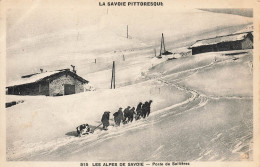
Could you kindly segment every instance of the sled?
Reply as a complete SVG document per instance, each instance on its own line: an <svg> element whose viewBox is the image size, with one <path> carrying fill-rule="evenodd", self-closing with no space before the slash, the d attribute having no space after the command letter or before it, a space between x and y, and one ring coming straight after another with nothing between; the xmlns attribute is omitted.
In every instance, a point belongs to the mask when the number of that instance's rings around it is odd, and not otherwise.
<svg viewBox="0 0 260 167"><path fill-rule="evenodd" d="M85 136L86 135L90 135L88 134L92 133L90 128L89 131L86 127L85 129L82 129L78 135L78 137Z"/></svg>

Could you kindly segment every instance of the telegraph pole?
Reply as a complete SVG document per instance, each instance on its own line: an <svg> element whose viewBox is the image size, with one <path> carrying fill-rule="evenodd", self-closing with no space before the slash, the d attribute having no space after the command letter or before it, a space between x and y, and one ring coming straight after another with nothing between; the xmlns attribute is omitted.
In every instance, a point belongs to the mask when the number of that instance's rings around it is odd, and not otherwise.
<svg viewBox="0 0 260 167"><path fill-rule="evenodd" d="M162 32L161 45L160 52L160 57L162 54L163 53L167 52L166 51L165 46L163 33ZM162 53L162 49L164 49L163 51Z"/></svg>
<svg viewBox="0 0 260 167"><path fill-rule="evenodd" d="M113 88L113 84L114 76L114 60L113 63L112 68L112 72L111 85L111 90Z"/></svg>
<svg viewBox="0 0 260 167"><path fill-rule="evenodd" d="M165 46L164 37L162 32L162 38L164 49L164 53L166 51Z"/></svg>
<svg viewBox="0 0 260 167"><path fill-rule="evenodd" d="M115 88L115 61L113 61L114 73L114 90Z"/></svg>
<svg viewBox="0 0 260 167"><path fill-rule="evenodd" d="M162 39L164 38L161 38L161 42L160 53L160 57L162 54Z"/></svg>
<svg viewBox="0 0 260 167"><path fill-rule="evenodd" d="M127 39L128 37L128 24L127 26Z"/></svg>
<svg viewBox="0 0 260 167"><path fill-rule="evenodd" d="M115 90L115 61L113 61L112 72L111 85L111 89L113 89L113 86Z"/></svg>

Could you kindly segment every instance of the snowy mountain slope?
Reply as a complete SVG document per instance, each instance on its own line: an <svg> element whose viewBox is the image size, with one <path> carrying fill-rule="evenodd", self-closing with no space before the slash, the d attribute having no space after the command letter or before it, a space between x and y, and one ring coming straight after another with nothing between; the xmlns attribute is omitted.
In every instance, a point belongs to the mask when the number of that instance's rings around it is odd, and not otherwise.
<svg viewBox="0 0 260 167"><path fill-rule="evenodd" d="M166 48L170 50L177 47L190 45L197 40L203 38L232 33L252 23L252 19L240 16L212 13L193 9L189 9L182 11L174 10L165 12L163 9L156 9L153 15L146 10L135 8L131 11L109 9L108 15L104 9L100 9L94 12L90 9L83 11L82 10L76 11L71 10L64 15L61 15L62 10L67 10L62 8L58 11L50 8L48 13L41 15L43 8L36 8L32 10L30 14L16 22L16 17L15 10L9 10L7 22L9 27L7 35L7 83L17 79L22 75L38 72L40 67L49 71L59 68L68 68L71 63L79 67L77 72L88 73L92 71L80 65L83 63L93 63L95 58L100 58L104 54L111 53L107 58L115 56L113 51L120 51L132 49L136 50L145 49L152 57L155 47L159 53L161 33L164 33L165 37ZM126 25L129 25L129 34L132 39L126 39ZM129 19L123 19L130 15ZM23 67L19 64L23 61Z"/></svg>
<svg viewBox="0 0 260 167"><path fill-rule="evenodd" d="M175 89L170 89L149 81L149 82L112 90L105 90L94 92L81 93L76 95L57 98L39 97L35 98L29 97L13 97L26 100L22 105L17 105L7 110L8 119L7 122L9 131L7 135L8 143L12 143L16 147L22 143L26 144L33 143L36 141L46 142L58 138L62 137L67 133L71 131L75 131L75 125L81 124L86 122L93 126L98 125L103 112L106 110L113 112L117 111L119 107L136 106L139 101L144 101L149 99L153 99L156 105L155 109L165 108L173 103L178 103L184 100L190 96ZM26 111L26 113L22 112L16 112L19 111ZM17 125L22 128L17 129ZM160 93L157 87L160 87ZM11 95L9 98L14 99ZM164 97L167 93L168 97ZM17 152L19 154L19 146ZM179 98L175 98L177 95ZM111 121L113 120L111 115Z"/></svg>
<svg viewBox="0 0 260 167"><path fill-rule="evenodd" d="M193 65L184 57L177 60L186 67L177 72L170 70L160 75L151 71L146 77L155 78L146 81L112 90L106 89L61 97L45 97L7 96L8 101L23 99L25 102L7 109L8 140L7 151L9 160L80 160L86 157L92 160L118 160L123 158L129 160L141 160L140 157L146 160L168 160L172 159L185 160L237 160L244 148L251 158L250 144L253 135L249 132L252 127L252 88L243 89L238 85L233 87L233 82L238 83L247 80L248 83L252 82L251 68L248 64L252 58L249 53L240 55L238 60L234 61L232 56L222 57L227 52L198 54L195 58L203 57L204 61L212 62L216 56L218 61L206 65L194 60ZM152 113L150 117L119 128L111 127L109 131L105 132L99 130L91 136L79 139L75 137L75 127L82 123L89 123L93 127L99 124L102 113L106 110L114 112L121 106L136 106L139 101L144 101L153 98ZM234 75L231 83L225 76L221 75L223 70L233 73L239 69L246 75ZM166 63L160 63L153 68L163 69L175 61L170 61ZM230 92L220 91L213 86L217 80L219 88L232 88ZM215 73L214 78L209 77L202 83L197 81L211 74ZM112 152L117 150L118 154L115 158L112 153L107 157L107 151ZM125 138L133 142L129 145L124 145ZM226 140L232 141L232 145L227 144ZM194 150L188 154L187 154L186 150ZM123 148L119 153L117 147ZM134 68L129 68L129 71L134 71ZM204 85L198 87L198 82ZM136 149L131 149L134 143ZM111 123L113 126L113 120L111 116ZM234 97L230 96L233 91ZM149 149L142 149L144 146Z"/></svg>
<svg viewBox="0 0 260 167"><path fill-rule="evenodd" d="M50 71L58 69L68 68L71 64L75 65L78 74L88 80L96 87L97 91L59 97L31 96L6 96L8 102L13 101L24 100L24 102L6 109L7 121L7 160L53 161L62 160L70 161L81 160L92 161L96 160L107 161L127 160L131 161L174 160L187 161L206 160L240 160L241 155L247 154L252 160L252 86L252 54L250 50L236 56L224 56L227 52L205 53L169 61L165 58L159 59L154 58L154 48L159 49L161 33L165 35L166 49L171 50L180 47L187 47L198 39L233 33L245 28L252 23L252 19L243 17L202 11L194 9L188 9L184 11L158 8L153 12L134 7L131 11L109 9L108 13L102 7L98 10L82 8L76 11L62 7L56 11L49 7L49 13L42 15L43 9L35 6L28 15L19 18L14 10L9 10L7 42L7 81L16 80L22 75L39 72L39 68ZM149 118L138 121L119 127L111 127L105 132L99 129L92 135L80 138L75 137L76 127L83 123L88 123L93 127L99 125L102 114L106 109L114 113L119 107L136 106L139 101L143 102L150 99L154 101L152 105L152 112ZM110 85L112 61L116 62L116 90L108 89ZM129 25L129 34L132 39L125 39L126 25ZM110 121L113 126L112 115ZM236 53L241 51L231 51ZM232 75L237 73L241 75Z"/></svg>

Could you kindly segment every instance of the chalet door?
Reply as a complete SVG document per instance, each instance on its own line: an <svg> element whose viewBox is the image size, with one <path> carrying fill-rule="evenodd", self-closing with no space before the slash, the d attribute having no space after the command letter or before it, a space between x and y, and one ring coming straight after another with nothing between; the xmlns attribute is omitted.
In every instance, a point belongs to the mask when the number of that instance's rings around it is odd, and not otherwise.
<svg viewBox="0 0 260 167"><path fill-rule="evenodd" d="M75 85L65 84L64 85L64 95L75 94Z"/></svg>

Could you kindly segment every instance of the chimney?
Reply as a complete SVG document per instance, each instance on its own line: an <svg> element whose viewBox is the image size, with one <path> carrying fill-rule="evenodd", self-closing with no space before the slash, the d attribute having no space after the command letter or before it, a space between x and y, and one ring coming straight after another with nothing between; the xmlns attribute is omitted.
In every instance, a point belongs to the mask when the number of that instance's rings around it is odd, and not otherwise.
<svg viewBox="0 0 260 167"><path fill-rule="evenodd" d="M76 73L75 66L73 65L71 65L72 69L73 67L72 72Z"/></svg>
<svg viewBox="0 0 260 167"><path fill-rule="evenodd" d="M43 73L43 69L40 69L40 72Z"/></svg>

